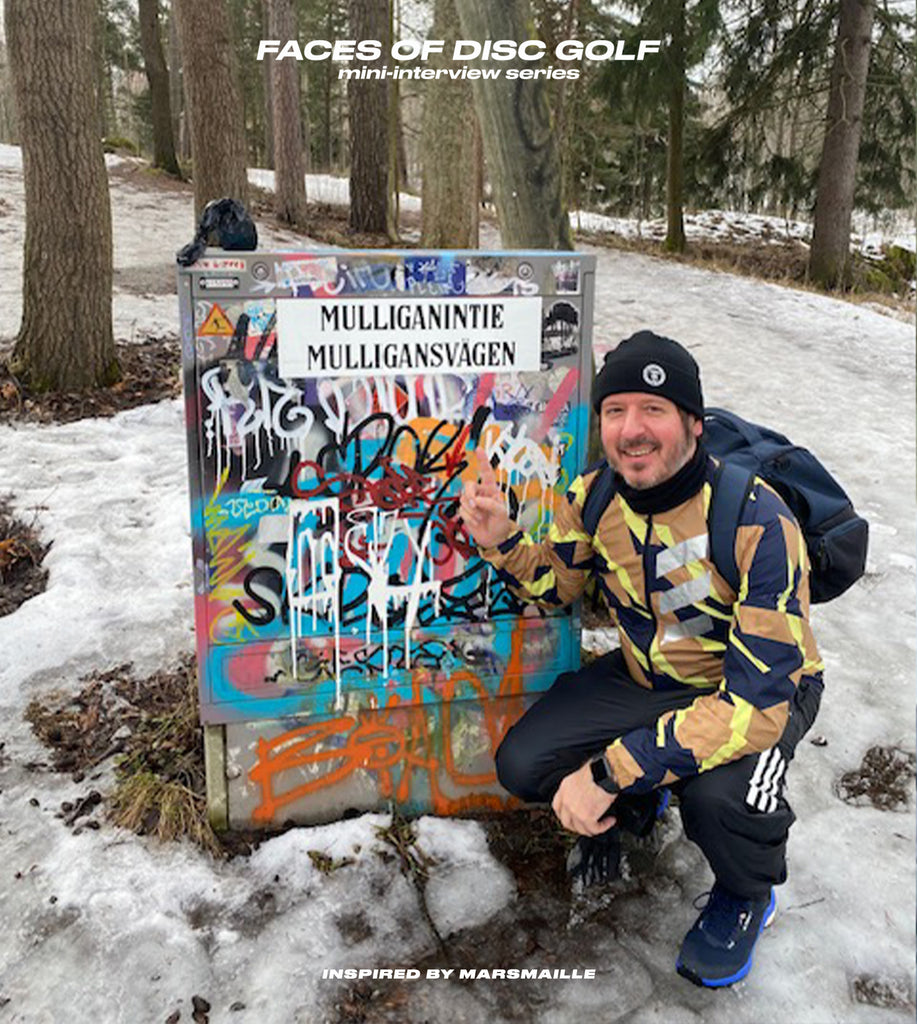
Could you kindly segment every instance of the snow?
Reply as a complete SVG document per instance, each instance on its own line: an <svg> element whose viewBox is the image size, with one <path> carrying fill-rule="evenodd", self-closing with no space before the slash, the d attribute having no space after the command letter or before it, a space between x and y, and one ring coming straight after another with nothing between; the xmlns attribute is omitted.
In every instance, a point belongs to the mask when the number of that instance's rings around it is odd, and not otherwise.
<svg viewBox="0 0 917 1024"><path fill-rule="evenodd" d="M812 226L809 222L762 215L718 210L708 210L684 215L685 234L689 243L704 240L741 243L754 239L766 245L782 244L790 241L811 242ZM861 214L854 217L851 247L864 254L875 257L881 256L883 246L895 245L913 251L917 248L913 221L904 215L882 219ZM594 212L577 210L570 213L570 222L576 232L609 232L625 238L642 238L659 241L666 237L666 223L664 219L653 219L641 222L632 218L613 217Z"/></svg>
<svg viewBox="0 0 917 1024"><path fill-rule="evenodd" d="M390 822L387 814L292 831L266 842L250 857L219 863L184 844L161 845L107 825L75 836L52 816L62 801L84 794L87 786L25 765L48 757L22 718L28 700L55 690L76 691L80 674L132 660L141 675L193 648L191 569L182 404L170 400L103 419L63 425L0 426L0 477L20 516L36 520L51 549L49 589L0 622L0 706L7 763L0 765L0 893L6 925L0 938L0 1020L14 1022L163 1021L177 1007L190 1020L192 994L211 1002L210 1021L323 1021L348 983L322 980L324 967L405 967L438 949L414 885L376 831ZM852 980L867 973L914 999L915 803L896 813L848 805L835 796L835 782L875 744L914 750L915 598L915 343L913 326L828 297L634 254L592 248L598 259L595 335L598 351L645 325L689 345L702 366L706 398L778 427L814 451L837 473L872 528L868 575L844 597L813 612L813 625L827 665L825 698L816 728L829 745L802 744L790 773L790 797L799 819L791 834L789 880L779 891L778 921L763 935L750 978L729 992L698 991L673 974L678 943L693 919L692 898L710 886L709 872L695 847L676 834L659 859L666 865L640 896L620 903L612 930L579 915L556 938L578 954L551 967L599 967L596 981L543 983L531 1018L539 1023L624 1018L631 1022L867 1024L913 1020L913 1011L869 1006L853 1001ZM178 333L171 261L193 230L190 193L150 191L113 179L118 337ZM419 848L432 858L425 898L432 922L447 942L518 904L512 877L489 853L477 822L424 818L416 826ZM18 327L23 205L18 150L0 146L4 203L0 216L0 336L12 336ZM501 983L420 981L410 983L400 1019L509 1020L512 1015L493 996ZM542 966L536 955L507 951L502 967ZM352 862L323 875L309 850ZM294 235L264 231L266 246L304 244Z"/></svg>
<svg viewBox="0 0 917 1024"><path fill-rule="evenodd" d="M307 174L305 178L306 182L306 193L309 202L345 206L349 206L349 179L326 174ZM248 172L248 181L257 187L270 191L274 190L275 175L273 170L251 168ZM399 192L399 203L401 211L420 211L420 198L406 192Z"/></svg>
<svg viewBox="0 0 917 1024"><path fill-rule="evenodd" d="M418 846L437 866L426 887L426 903L439 933L444 939L461 928L483 925L504 906L510 902L514 894L514 884L510 872L491 858L483 831L473 822L424 817L417 826ZM461 903L455 899L455 892L463 893Z"/></svg>

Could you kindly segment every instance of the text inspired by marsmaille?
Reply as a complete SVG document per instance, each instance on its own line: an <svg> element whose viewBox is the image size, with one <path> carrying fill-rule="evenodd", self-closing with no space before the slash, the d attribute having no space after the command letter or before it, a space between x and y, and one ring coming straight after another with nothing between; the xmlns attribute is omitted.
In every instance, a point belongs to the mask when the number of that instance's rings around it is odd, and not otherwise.
<svg viewBox="0 0 917 1024"><path fill-rule="evenodd" d="M424 971L414 968L324 968L321 975L323 980L360 980L364 979L391 980L488 980L595 980L597 969L537 968L429 968Z"/></svg>

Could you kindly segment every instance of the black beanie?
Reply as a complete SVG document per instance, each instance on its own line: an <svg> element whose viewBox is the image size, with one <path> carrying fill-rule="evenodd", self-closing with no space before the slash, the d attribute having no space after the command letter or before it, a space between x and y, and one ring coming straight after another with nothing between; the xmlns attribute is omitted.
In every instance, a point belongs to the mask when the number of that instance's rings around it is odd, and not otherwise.
<svg viewBox="0 0 917 1024"><path fill-rule="evenodd" d="M606 354L603 366L595 378L592 389L592 402L595 412L599 413L603 399L611 394L637 392L660 395L702 420L704 409L699 367L689 352L677 342L644 329L621 342L616 348Z"/></svg>

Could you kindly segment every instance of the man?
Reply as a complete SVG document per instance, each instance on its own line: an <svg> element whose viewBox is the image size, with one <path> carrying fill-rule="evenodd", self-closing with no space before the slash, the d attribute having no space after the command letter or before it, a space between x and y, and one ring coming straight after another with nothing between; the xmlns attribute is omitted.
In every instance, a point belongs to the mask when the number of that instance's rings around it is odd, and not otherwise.
<svg viewBox="0 0 917 1024"><path fill-rule="evenodd" d="M483 556L520 597L554 607L574 601L593 578L618 628L622 647L577 672L563 674L508 732L495 757L502 786L525 801L550 801L561 824L580 835L575 860L587 883L616 866L618 827L648 832L669 789L678 795L685 832L702 849L716 878L709 900L681 945L676 969L695 984L716 987L732 984L749 973L756 938L775 914L774 887L786 879L785 846L793 814L783 795L785 769L798 742L815 719L822 688L822 666L808 622L808 565L804 538L785 503L758 478L743 508L734 546L741 584L736 595L710 559L707 518L717 462L703 451L703 401L699 369L692 356L674 340L641 330L608 354L592 388L604 452L615 474L615 490L592 536L583 525L583 507L599 469L584 472L557 505L547 541L534 544L509 518L491 466L479 454L480 480L465 487L460 512Z"/></svg>

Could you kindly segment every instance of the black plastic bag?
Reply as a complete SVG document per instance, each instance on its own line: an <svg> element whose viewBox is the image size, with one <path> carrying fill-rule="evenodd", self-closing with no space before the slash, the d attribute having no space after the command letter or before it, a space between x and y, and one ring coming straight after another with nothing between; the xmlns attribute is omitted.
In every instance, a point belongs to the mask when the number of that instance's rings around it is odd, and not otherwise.
<svg viewBox="0 0 917 1024"><path fill-rule="evenodd" d="M213 245L226 250L251 251L257 248L257 228L243 205L239 201L229 198L222 198L208 203L204 209L193 241L178 251L176 258L179 265L190 266L200 257L208 245Z"/></svg>

